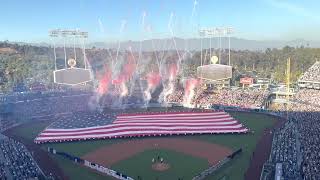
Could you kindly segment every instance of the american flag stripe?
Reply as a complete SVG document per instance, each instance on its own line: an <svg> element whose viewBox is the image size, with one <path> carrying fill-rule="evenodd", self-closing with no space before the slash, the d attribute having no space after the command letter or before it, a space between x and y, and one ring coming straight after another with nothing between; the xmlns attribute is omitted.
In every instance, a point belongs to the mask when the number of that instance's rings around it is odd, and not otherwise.
<svg viewBox="0 0 320 180"><path fill-rule="evenodd" d="M62 136L67 135L79 135L89 133L103 133L121 131L126 130L128 131L133 130L138 130L143 128L140 126L131 126L129 127L124 127L108 128L97 130L86 131L78 132L50 132L44 131L46 132L41 133L40 137L45 136L43 135L49 136L53 136L58 135ZM153 126L151 125L142 127L149 130L155 130L153 131L162 130L188 130L188 129L192 130L196 128L199 129L208 129L208 127L212 129L226 129L230 127L234 128L238 128L242 127L242 125L237 123L234 124L221 126L196 126L197 127L191 126Z"/></svg>
<svg viewBox="0 0 320 180"><path fill-rule="evenodd" d="M42 132L42 134L47 133L55 133L53 134L62 133L60 134L68 133L73 134L71 133L92 132L106 131L111 129L124 128L145 127L143 128L158 127L203 127L208 126L208 127L216 125L225 125L225 126L237 124L239 122L235 120L232 121L226 121L210 123L200 123L202 124L196 123L183 123L185 122L177 123L131 123L127 123L116 125L104 126L103 128L89 129L79 129L67 131L55 130L48 129Z"/></svg>
<svg viewBox="0 0 320 180"><path fill-rule="evenodd" d="M164 120L165 121L152 121L152 124L149 120L148 122L144 121L136 121L120 123L115 123L107 125L96 127L83 128L67 129L47 129L43 132L51 132L55 133L60 132L79 132L95 130L106 129L116 127L118 127L122 125L125 126L133 126L142 125L140 126L146 125L150 126L151 124L154 125L160 125L167 126L165 125L171 126L188 125L197 126L212 125L227 124L231 124L239 121L232 119L234 118L225 118L227 119L211 120L213 121L206 120L202 120L192 121L188 120L184 121L171 121L173 120L168 121Z"/></svg>
<svg viewBox="0 0 320 180"><path fill-rule="evenodd" d="M134 118L149 118L150 116L155 117L177 117L179 116L186 117L186 113L177 112L177 113L170 112L168 113L160 113L154 114L156 113L137 114L129 115L121 114L117 116L119 119L123 118L127 119ZM188 116L210 116L215 115L213 116L222 115L226 115L226 113L224 112L219 112L201 113L190 113L192 112L188 113Z"/></svg>
<svg viewBox="0 0 320 180"><path fill-rule="evenodd" d="M159 133L158 132L172 133L179 132L198 131L197 132L207 131L226 130L230 130L239 129L242 127L235 128L237 127L230 128L224 127L226 128L200 128L195 130L190 128L173 129L163 128L150 128L147 130L146 131L155 133L155 132ZM55 135L43 135L39 136L40 138L55 137L61 138L66 137L71 137L69 136L76 137L80 137L93 135L106 134L105 132L87 132L85 133L77 134L73 134ZM146 130L142 130L138 128L135 128L131 129L125 129L109 131L108 134L116 134L120 132L124 132L128 134L133 134L137 132L143 132Z"/></svg>
<svg viewBox="0 0 320 180"><path fill-rule="evenodd" d="M146 118L138 118L122 119L118 119L114 122L123 122L137 120L153 120L151 121L158 120L173 120L177 121L181 120L185 121L184 120L192 119L191 120L201 119L199 120L208 119L224 119L229 117L231 116L225 115L217 116L211 115L209 116L198 116L192 117L194 116L188 117L156 117L156 120L155 117L151 118L150 117Z"/></svg>
<svg viewBox="0 0 320 180"><path fill-rule="evenodd" d="M60 140L64 141L69 139L78 140L82 140L94 138L115 138L130 137L151 136L155 136L176 135L197 134L206 134L227 133L244 133L248 131L247 129L239 128L229 128L231 129L214 130L210 129L204 130L191 130L185 131L181 130L177 131L159 131L155 132L151 130L130 131L120 131L116 133L111 133L107 135L103 133L99 134L83 135L76 137L78 136L67 136L51 137L53 136L47 137L38 137L36 141L38 143L51 141L60 141Z"/></svg>
<svg viewBox="0 0 320 180"><path fill-rule="evenodd" d="M106 125L97 127L79 128L69 129L62 129L56 128L51 130L54 132L71 132L84 131L96 129L103 129L106 127L111 127L118 126L118 124L127 125L139 123L145 123L150 124L151 122L149 121L147 122L143 120L138 120L140 121L132 121L122 122L114 121L113 124ZM201 125L205 123L209 123L218 122L216 123L230 121L230 120L234 121L235 120L231 117L228 118L224 118L208 120L206 119L202 120L202 119L194 121L194 120L177 121L167 120L154 120L153 119L152 124L165 123L173 124L172 123L178 124L181 123L191 123ZM52 129L47 129L44 131L49 131Z"/></svg>
<svg viewBox="0 0 320 180"><path fill-rule="evenodd" d="M144 114L140 113L134 114L122 114L117 116L116 120L112 123L107 125L83 128L68 129L58 128L51 128L49 127L39 134L35 141L37 143L61 141L82 140L88 139L105 138L137 137L142 136L155 136L170 135L193 134L202 134L225 133L245 133L249 130L227 113L220 111L214 111L210 112L206 111L207 112L176 112L178 113L171 112L167 114L163 113L150 113Z"/></svg>
<svg viewBox="0 0 320 180"><path fill-rule="evenodd" d="M177 120L172 120L162 119L152 120L152 123L173 123L171 122L178 123L195 123L195 120L196 120L196 123L206 123L219 122L223 122L231 120L235 120L231 117L227 117L229 118L210 119L195 119ZM144 120L131 120L127 121L116 121L112 124L116 124L135 123L145 123L147 122ZM151 123L149 122L148 122L147 123Z"/></svg>

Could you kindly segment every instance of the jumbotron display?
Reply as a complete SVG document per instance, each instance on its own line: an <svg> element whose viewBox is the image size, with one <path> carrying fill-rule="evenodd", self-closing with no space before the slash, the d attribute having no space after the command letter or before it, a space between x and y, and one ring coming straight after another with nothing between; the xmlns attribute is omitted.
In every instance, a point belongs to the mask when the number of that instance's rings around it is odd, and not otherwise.
<svg viewBox="0 0 320 180"><path fill-rule="evenodd" d="M59 84L74 85L91 81L90 71L89 69L79 68L70 68L66 69L63 69L54 71L54 82Z"/></svg>
<svg viewBox="0 0 320 180"><path fill-rule="evenodd" d="M215 81L219 80L230 79L232 76L232 66L217 64L211 64L209 65L199 66L197 69L197 74L198 78L206 80L211 80Z"/></svg>

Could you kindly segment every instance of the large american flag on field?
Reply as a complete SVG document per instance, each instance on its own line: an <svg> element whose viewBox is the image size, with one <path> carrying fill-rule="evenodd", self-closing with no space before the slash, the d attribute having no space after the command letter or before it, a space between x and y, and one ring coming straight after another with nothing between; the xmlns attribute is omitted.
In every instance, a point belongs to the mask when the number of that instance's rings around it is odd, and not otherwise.
<svg viewBox="0 0 320 180"><path fill-rule="evenodd" d="M118 114L114 122L108 125L82 128L68 129L48 128L41 132L35 140L35 143L55 142L92 139L111 138L136 137L151 136L177 135L204 134L229 133L245 133L249 131L246 127L242 125L239 121L230 116L227 112L221 111L204 111L202 112L167 112L147 113L125 114Z"/></svg>

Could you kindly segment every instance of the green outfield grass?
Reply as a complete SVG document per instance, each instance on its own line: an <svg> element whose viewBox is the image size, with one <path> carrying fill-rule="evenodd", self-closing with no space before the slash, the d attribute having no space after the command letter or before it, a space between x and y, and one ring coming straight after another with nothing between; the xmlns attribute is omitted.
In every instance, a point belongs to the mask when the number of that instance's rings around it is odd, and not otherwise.
<svg viewBox="0 0 320 180"><path fill-rule="evenodd" d="M112 168L118 171L124 172L131 177L135 179L139 176L143 179L149 180L153 180L157 179L166 180L182 178L187 180L190 179L208 167L208 163L206 159L202 159L197 157L194 157L173 151L167 150L159 149L157 150L148 150L138 154L130 158L123 161L119 162L112 166ZM162 172L156 171L152 169L152 159L155 158L156 160L158 155L163 158L171 167L167 170Z"/></svg>
<svg viewBox="0 0 320 180"><path fill-rule="evenodd" d="M47 127L50 123L46 121L39 121L41 122L33 123L29 123L25 125L14 128L15 132L15 134L26 139L31 140L33 141L41 131Z"/></svg>
<svg viewBox="0 0 320 180"><path fill-rule="evenodd" d="M99 174L88 168L80 166L79 165L74 163L69 160L63 158L59 156L56 156L52 155L51 157L55 160L67 176L72 180L114 180L114 178L107 176L106 176Z"/></svg>
<svg viewBox="0 0 320 180"><path fill-rule="evenodd" d="M49 146L56 149L56 150L61 151L80 157L86 154L87 153L97 149L103 146L105 146L116 143L124 141L125 140L119 139L115 139L111 140L96 140L71 142L57 143L52 144L48 144L42 145L46 147Z"/></svg>
<svg viewBox="0 0 320 180"><path fill-rule="evenodd" d="M276 119L270 116L265 115L261 114L249 113L245 113L241 112L241 113L235 112L237 113L231 113L231 115L239 120L254 132L253 134L231 135L233 134L210 136L212 135L208 135L200 136L201 139L214 143L220 144L226 146L235 150L242 148L243 149L242 154L231 161L231 162L220 169L212 176L210 176L206 179L220 179L225 176L225 180L239 180L244 179L244 175L246 170L249 166L250 158L256 147L257 142L262 135L264 129L272 126L276 121Z"/></svg>
<svg viewBox="0 0 320 180"><path fill-rule="evenodd" d="M261 136L264 129L271 126L275 123L276 119L270 116L261 114L237 112L231 114L254 132L253 134L242 134L210 135L192 136L182 137L185 138L198 139L226 146L234 150L239 148L243 148L243 153L228 164L223 167L212 176L207 179L211 179L241 180L244 176L244 174L249 165L250 157L255 148L257 142ZM160 176L161 173L152 171L150 165L151 161L149 156L157 150L149 151L141 153L115 165L114 168L129 175L131 174L135 176L138 174L133 172L141 173L141 176L152 177L159 176L160 179L168 179L168 175ZM56 148L58 150L66 152L77 156L81 156L100 147L115 143L128 141L130 139L124 139L120 140L102 140L79 142L72 142L40 145L44 148L48 146ZM55 158L60 166L65 170L67 175L73 179L78 179L78 177L86 177L86 179L99 179L103 177L91 171L75 165L61 158ZM17 128L16 133L18 135L26 138L32 140L36 137L36 135L46 127L46 123L42 123L38 124L31 124L22 128ZM193 169L198 170L206 168L200 162L199 165L190 165L187 173L194 172ZM165 174L175 174L177 178L182 173L186 173L179 170L179 168L173 168ZM170 162L177 166L179 165L183 168L187 168L188 164L183 161L177 160L177 162ZM162 152L167 152L170 157L175 153L178 158L178 153L162 150L158 150ZM186 156L180 153L179 157ZM140 167L143 171L139 171ZM148 165L147 160L150 161ZM191 173L187 176L190 177ZM173 160L175 158L169 158Z"/></svg>

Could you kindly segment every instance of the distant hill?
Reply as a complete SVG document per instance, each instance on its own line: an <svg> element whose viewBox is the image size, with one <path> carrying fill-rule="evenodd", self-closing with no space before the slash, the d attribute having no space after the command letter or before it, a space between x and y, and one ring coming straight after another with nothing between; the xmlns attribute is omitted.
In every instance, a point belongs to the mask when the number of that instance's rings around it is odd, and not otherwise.
<svg viewBox="0 0 320 180"><path fill-rule="evenodd" d="M264 50L268 48L282 48L286 46L295 47L302 47L300 46L318 48L320 47L320 42L312 41L308 41L301 39L294 40L290 41L262 41L242 39L233 37L229 40L231 40L231 49L238 50ZM193 38L194 39L188 39L176 38L172 39L169 38L165 39L158 39L146 40L142 42L141 48L143 51L164 50L171 49L175 49L174 40L178 50L190 50L188 51L196 50L200 50L201 46L201 40ZM130 45L133 51L139 51L140 47L140 41L122 41L121 44L120 50L128 49ZM117 49L118 45L117 43L93 42L95 43L90 43L88 47L106 48L110 48ZM203 50L210 47L210 38L202 38L202 44ZM221 46L224 50L228 48L228 39L228 37L221 38ZM212 38L211 41L212 48L219 48L219 38Z"/></svg>
<svg viewBox="0 0 320 180"><path fill-rule="evenodd" d="M6 48L8 47L4 48L0 48L0 54L13 54L18 52L16 50L12 48Z"/></svg>
<svg viewBox="0 0 320 180"><path fill-rule="evenodd" d="M299 39L288 41L274 41L252 40L244 39L235 37L231 37L231 49L236 50L246 50L255 51L260 50L264 51L268 48L282 48L286 46L295 47L301 47L301 46L313 48L320 48L320 41L308 41L303 39ZM167 50L175 50L174 42L172 38L165 38L163 39L154 39L144 40L141 47L142 51ZM201 40L198 38L185 39L176 37L174 39L178 50L186 50L191 51L196 50L200 50L201 46ZM93 42L86 44L87 48L97 47L95 48L105 48L118 49L118 43L116 42L111 43L107 42ZM122 41L120 44L120 50L125 50L131 47L133 51L140 51L140 41L128 41ZM53 45L49 42L30 43L20 42L10 42L22 45L28 45L48 47ZM210 38L202 38L202 45L203 49L208 49L210 46ZM224 50L228 48L228 42L229 40L226 36L221 39L221 46ZM219 38L212 38L211 41L212 48L218 48L219 44ZM58 46L62 46L62 44L55 44Z"/></svg>
<svg viewBox="0 0 320 180"><path fill-rule="evenodd" d="M240 72L253 71L261 77L271 78L279 82L284 82L285 78L286 58L291 57L292 67L291 65L292 79L294 81L313 64L316 60L320 58L320 48L312 48L319 47L320 43L297 40L285 42L279 41L256 41L232 38L231 65ZM44 43L33 44L23 43L15 43L6 41L0 43L0 91L8 91L17 84L24 83L41 82L50 86L53 81L52 72L55 67L53 48ZM158 57L167 63L172 63L180 58L174 50L175 46L172 39L154 39L141 42L143 51L141 59L144 65L143 71L146 73L151 70L156 69L157 66L155 57ZM210 53L204 53L201 60L201 54L199 51L195 52L194 50L199 50L201 46L199 39L190 39L186 40L178 38L174 38L177 48L181 50L187 49L194 52L190 53L181 52L180 55L183 55L183 75L192 77L195 73L197 67L202 63L207 64L210 58ZM103 43L92 43L87 45L86 56L95 73L99 73L104 72L106 65L110 65L111 60L117 56L116 50L117 48L117 43L109 44ZM57 59L57 69L64 68L64 49L60 47L56 47ZM140 42L136 41L127 41L121 43L121 50L131 47L134 51L138 51L140 47ZM77 67L83 67L83 55L82 49L77 48ZM221 51L221 64L228 64L228 51ZM66 50L67 59L74 57L74 49L69 47ZM120 52L118 60L121 63L125 62L127 53ZM203 49L209 48L210 39L203 39ZM222 38L222 48L227 48L228 44L228 38ZM218 39L214 38L211 43L213 48L217 48ZM212 50L213 55L217 55L220 53L216 50ZM113 48L112 52L103 48ZM145 52L148 51L154 51L154 48L158 52ZM137 56L139 54L133 53Z"/></svg>

